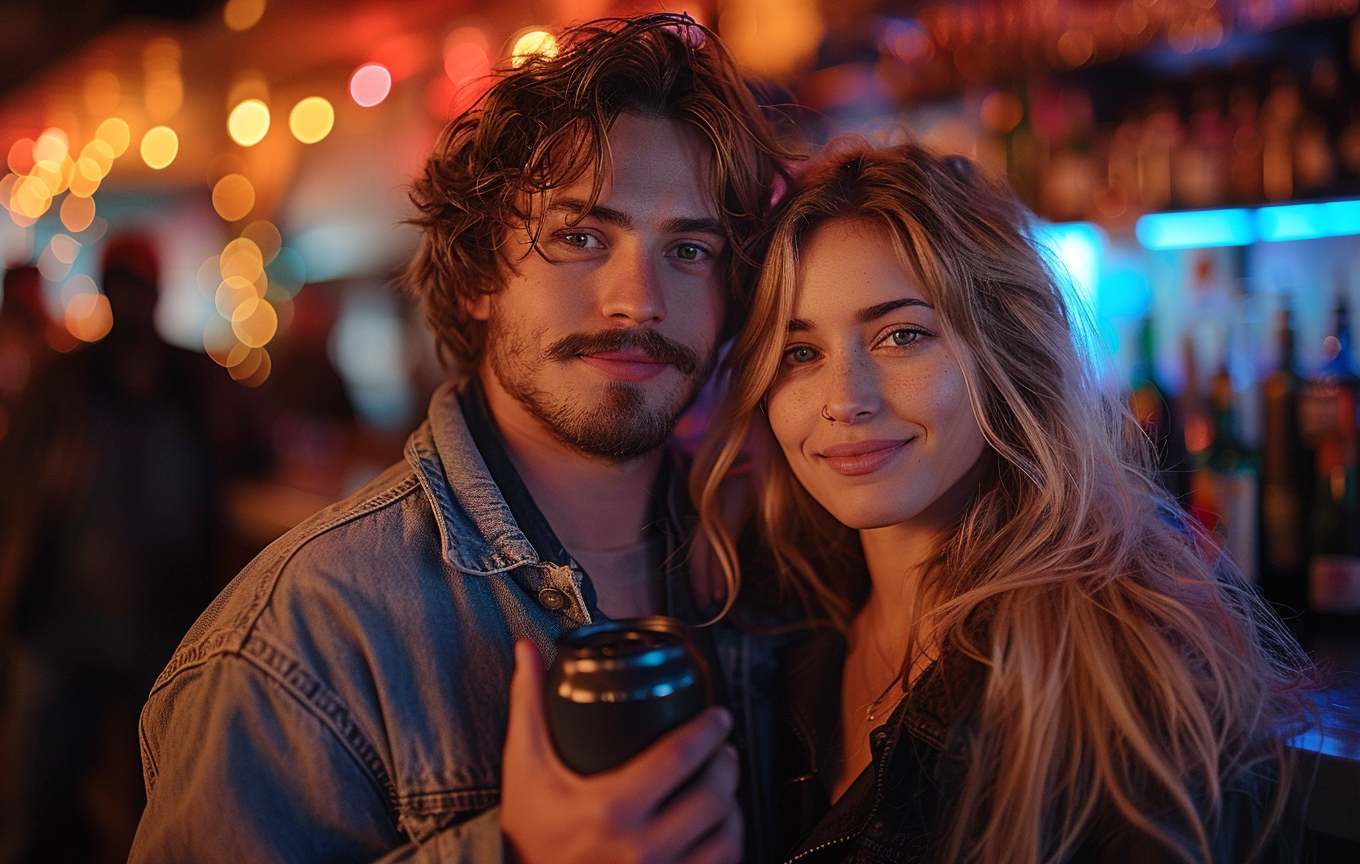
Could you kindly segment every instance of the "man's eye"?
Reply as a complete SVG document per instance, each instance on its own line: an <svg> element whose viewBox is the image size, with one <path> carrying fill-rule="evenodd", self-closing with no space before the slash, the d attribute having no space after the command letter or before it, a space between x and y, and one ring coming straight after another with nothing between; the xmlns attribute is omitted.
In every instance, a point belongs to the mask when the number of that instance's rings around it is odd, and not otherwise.
<svg viewBox="0 0 1360 864"><path fill-rule="evenodd" d="M589 248L594 245L598 245L598 240L591 234L584 232L567 232L560 235L560 239L568 245L578 248Z"/></svg>
<svg viewBox="0 0 1360 864"><path fill-rule="evenodd" d="M707 250L696 244L685 243L677 246L674 251L676 257L682 260L689 261L696 261L700 260L707 254Z"/></svg>

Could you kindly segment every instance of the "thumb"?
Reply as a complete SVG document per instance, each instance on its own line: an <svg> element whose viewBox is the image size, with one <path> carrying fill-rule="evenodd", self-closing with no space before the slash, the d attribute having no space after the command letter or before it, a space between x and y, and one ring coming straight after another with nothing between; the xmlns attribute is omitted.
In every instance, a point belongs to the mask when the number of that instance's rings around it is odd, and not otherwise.
<svg viewBox="0 0 1360 864"><path fill-rule="evenodd" d="M541 759L552 749L546 726L543 693L545 682L545 673L542 657L534 643L523 638L515 643L515 669L510 688L510 709L505 748L507 757L514 750L531 754L536 759Z"/></svg>

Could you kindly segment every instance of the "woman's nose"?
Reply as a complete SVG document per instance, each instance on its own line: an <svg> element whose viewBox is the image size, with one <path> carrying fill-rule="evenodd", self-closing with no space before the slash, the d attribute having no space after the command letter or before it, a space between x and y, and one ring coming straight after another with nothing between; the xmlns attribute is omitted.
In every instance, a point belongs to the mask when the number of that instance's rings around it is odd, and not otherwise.
<svg viewBox="0 0 1360 864"><path fill-rule="evenodd" d="M860 358L852 355L833 360L829 373L822 416L825 420L851 425L863 422L875 416L880 409L881 401L877 379L867 358Z"/></svg>

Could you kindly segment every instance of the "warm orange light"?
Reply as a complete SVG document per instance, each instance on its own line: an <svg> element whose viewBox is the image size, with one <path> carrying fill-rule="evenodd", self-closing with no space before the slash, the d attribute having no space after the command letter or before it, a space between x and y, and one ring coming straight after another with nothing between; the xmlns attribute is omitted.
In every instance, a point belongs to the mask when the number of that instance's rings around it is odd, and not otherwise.
<svg viewBox="0 0 1360 864"><path fill-rule="evenodd" d="M254 243L260 252L263 264L267 266L273 261L280 251L282 244L282 238L279 229L272 223L266 220L259 220L251 223L242 230L241 237L249 240Z"/></svg>
<svg viewBox="0 0 1360 864"><path fill-rule="evenodd" d="M78 256L81 245L68 235L59 233L55 235L50 242L53 256L60 262L64 264L73 264Z"/></svg>
<svg viewBox="0 0 1360 864"><path fill-rule="evenodd" d="M231 137L236 143L246 147L255 145L264 138L270 126L270 113L268 107L258 99L247 99L239 104L231 111L228 121L228 130Z"/></svg>
<svg viewBox="0 0 1360 864"><path fill-rule="evenodd" d="M100 178L107 175L111 169L115 158L112 146L106 141L97 138L87 143L80 151L80 160L90 160L98 169Z"/></svg>
<svg viewBox="0 0 1360 864"><path fill-rule="evenodd" d="M75 337L86 342L95 342L105 337L111 329L113 322L111 308L105 295L90 293L78 293L66 304L64 317L67 329Z"/></svg>
<svg viewBox="0 0 1360 864"><path fill-rule="evenodd" d="M58 163L69 154L69 139L66 133L60 128L52 127L45 130L39 137L34 145L33 154L35 162L48 161Z"/></svg>
<svg viewBox="0 0 1360 864"><path fill-rule="evenodd" d="M995 134L1003 135L1014 129L1024 117L1024 106L1019 98L1010 92L996 91L985 97L980 107L980 116L986 126Z"/></svg>
<svg viewBox="0 0 1360 864"><path fill-rule="evenodd" d="M110 117L102 122L98 127L95 134L95 138L106 142L110 147L115 158L120 157L126 150L130 142L130 129L126 121L117 117Z"/></svg>
<svg viewBox="0 0 1360 864"><path fill-rule="evenodd" d="M214 303L218 312L224 319L233 320L237 310L246 302L259 299L260 295L253 283L249 280L242 277L233 275L220 283L214 298Z"/></svg>
<svg viewBox="0 0 1360 864"><path fill-rule="evenodd" d="M231 173L218 180L213 189L212 196L213 207L220 216L227 221L237 221L245 218L255 205L256 197L254 188L248 179L240 174Z"/></svg>
<svg viewBox="0 0 1360 864"><path fill-rule="evenodd" d="M244 31L254 26L260 19L265 12L266 4L265 0L228 0L223 9L223 17L226 24L232 31Z"/></svg>
<svg viewBox="0 0 1360 864"><path fill-rule="evenodd" d="M219 264L223 280L238 276L253 284L259 282L264 274L263 257L259 248L252 240L242 237L229 242L224 249Z"/></svg>
<svg viewBox="0 0 1360 864"><path fill-rule="evenodd" d="M144 102L149 116L154 120L168 120L178 112L183 102L183 81L178 73L172 74L158 74L153 77L149 76L144 86Z"/></svg>
<svg viewBox="0 0 1360 864"><path fill-rule="evenodd" d="M271 304L262 298L247 299L236 307L231 316L233 332L242 343L251 347L262 347L272 339L277 331L278 321L277 315Z"/></svg>
<svg viewBox="0 0 1360 864"><path fill-rule="evenodd" d="M0 206L2 206L7 210L11 209L11 198L15 186L19 179L19 175L9 173L0 179Z"/></svg>
<svg viewBox="0 0 1360 864"><path fill-rule="evenodd" d="M20 138L11 145L7 157L7 163L11 171L18 175L24 175L29 173L35 163L33 156L34 140L30 138Z"/></svg>
<svg viewBox="0 0 1360 864"><path fill-rule="evenodd" d="M205 350L210 357L221 366L228 366L232 351L240 344L232 330L230 322L221 316L213 316L205 327L203 342Z"/></svg>
<svg viewBox="0 0 1360 864"><path fill-rule="evenodd" d="M29 175L18 180L12 194L10 208L13 213L34 220L38 219L50 208L52 201L52 194L45 182L41 178Z"/></svg>
<svg viewBox="0 0 1360 864"><path fill-rule="evenodd" d="M64 199L60 209L60 218L63 226L73 233L79 233L89 227L96 215L96 208L94 200L89 197L80 197L72 193Z"/></svg>
<svg viewBox="0 0 1360 864"><path fill-rule="evenodd" d="M547 31L539 29L533 29L522 34L516 40L511 52L511 64L516 67L523 65L531 56L538 55L548 59L555 57L558 52L558 45L556 39Z"/></svg>
<svg viewBox="0 0 1360 864"><path fill-rule="evenodd" d="M305 98L298 102L291 111L289 118L289 127L294 136L303 143L310 144L323 140L332 130L334 123L334 110L328 100L315 96Z"/></svg>
<svg viewBox="0 0 1360 864"><path fill-rule="evenodd" d="M143 160L149 167L158 170L163 169L172 163L177 155L178 147L178 138L175 132L167 126L156 126L149 130L143 137L140 147L140 153Z"/></svg>
<svg viewBox="0 0 1360 864"><path fill-rule="evenodd" d="M267 351L263 348L249 348L245 358L240 362L229 367L229 373L232 378L247 387L256 387L263 383L269 376L272 366L271 359Z"/></svg>
<svg viewBox="0 0 1360 864"><path fill-rule="evenodd" d="M72 176L70 187L71 194L75 197L88 198L93 195L101 183L102 179L99 174L97 165L93 165L92 160L83 157L77 165L77 169Z"/></svg>

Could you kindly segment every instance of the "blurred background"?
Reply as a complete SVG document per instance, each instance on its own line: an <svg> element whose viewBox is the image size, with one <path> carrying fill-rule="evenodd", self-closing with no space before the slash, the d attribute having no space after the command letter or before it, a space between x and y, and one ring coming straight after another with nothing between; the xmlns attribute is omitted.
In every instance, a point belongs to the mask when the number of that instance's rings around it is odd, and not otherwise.
<svg viewBox="0 0 1360 864"><path fill-rule="evenodd" d="M394 460L443 375L418 310L390 284L417 244L405 190L445 124L479 97L492 69L556 47L550 32L569 22L610 14L682 10L719 32L747 70L770 83L813 143L850 131L884 143L909 140L970 157L1009 181L1035 214L1034 232L1061 276L1100 372L1122 386L1160 452L1162 478L1323 659L1353 668L1360 607L1360 497L1357 493L1356 363L1347 316L1360 302L1360 34L1356 0L691 0L229 0L0 0L0 601L0 861L123 861L143 802L134 723L147 689L197 612L261 548L307 516L361 486Z"/></svg>

